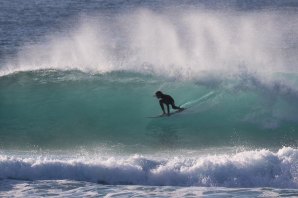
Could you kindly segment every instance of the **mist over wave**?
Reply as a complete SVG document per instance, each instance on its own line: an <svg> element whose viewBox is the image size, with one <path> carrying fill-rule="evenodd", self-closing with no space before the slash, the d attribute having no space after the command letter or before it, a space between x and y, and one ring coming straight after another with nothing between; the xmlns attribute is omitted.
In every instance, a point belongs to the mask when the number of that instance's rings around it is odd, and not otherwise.
<svg viewBox="0 0 298 198"><path fill-rule="evenodd" d="M21 71L45 69L54 69L63 70L76 69L87 72L98 73L123 70L128 71L151 73L163 76L187 79L198 78L204 72L218 73L228 75L244 71L262 73L262 77L278 72L292 73L297 66L297 56L296 56L298 40L297 32L298 28L297 16L296 12L276 11L263 11L245 12L229 10L219 11L205 9L179 9L175 8L158 11L147 9L138 9L130 13L122 12L116 15L93 14L82 16L75 27L63 30L62 33L49 33L42 42L30 45L24 46L15 59L9 61L1 69L1 76L17 71Z"/></svg>

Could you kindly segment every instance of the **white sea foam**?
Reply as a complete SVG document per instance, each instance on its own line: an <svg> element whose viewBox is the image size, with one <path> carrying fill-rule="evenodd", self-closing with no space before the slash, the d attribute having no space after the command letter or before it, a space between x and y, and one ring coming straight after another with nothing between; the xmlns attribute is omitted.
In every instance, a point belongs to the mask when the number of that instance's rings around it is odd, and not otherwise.
<svg viewBox="0 0 298 198"><path fill-rule="evenodd" d="M59 159L59 158L43 156L19 157L14 156L0 155L0 179L35 180L60 180L58 179L95 182L105 184L119 184L150 185L161 186L165 185L176 186L206 186L229 187L265 187L288 188L298 188L297 172L298 150L290 147L285 147L275 152L264 150L246 151L233 154L226 154L192 157L179 157L161 158L157 159L148 157L143 157L138 155L127 157L92 157Z"/></svg>
<svg viewBox="0 0 298 198"><path fill-rule="evenodd" d="M251 72L271 73L276 72L294 72L297 64L296 50L298 26L296 14L282 11L268 11L248 13L244 12L226 11L222 12L198 9L186 9L182 10L176 9L158 12L145 9L140 9L130 13L124 13L109 17L95 14L88 17L84 16L74 29L64 29L61 34L46 35L45 39L39 43L24 46L15 59L10 61L0 70L0 74L3 75L18 71L45 69L57 69L61 70L76 69L88 72L106 72L122 70L145 72L152 72L156 74L184 78L195 78L203 71L211 72L218 71L228 74L245 69Z"/></svg>
<svg viewBox="0 0 298 198"><path fill-rule="evenodd" d="M107 198L114 197L146 197L144 198L153 197L171 197L175 198L186 197L290 197L297 196L297 189L285 189L263 188L236 188L214 187L192 187L164 186L153 186L131 185L99 185L95 183L85 182L81 181L59 180L20 181L16 180L0 180L0 197L41 197L57 195L59 197L103 197Z"/></svg>

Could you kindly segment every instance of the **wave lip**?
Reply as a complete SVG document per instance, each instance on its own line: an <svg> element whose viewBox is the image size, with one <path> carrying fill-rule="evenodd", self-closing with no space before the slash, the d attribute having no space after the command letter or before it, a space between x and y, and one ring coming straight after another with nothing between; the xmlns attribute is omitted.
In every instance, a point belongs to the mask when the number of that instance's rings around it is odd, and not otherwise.
<svg viewBox="0 0 298 198"><path fill-rule="evenodd" d="M59 180L59 179L94 182L104 184L118 185L120 184L137 185L172 186L196 186L239 187L265 187L288 188L297 188L297 168L298 150L290 147L285 147L275 152L267 150L247 151L231 155L223 155L203 156L195 158L184 158L178 157L167 159L153 159L136 155L127 158L107 157L98 157L90 159L59 159L36 156L30 157L17 157L4 155L0 155L0 179L6 179L29 180Z"/></svg>

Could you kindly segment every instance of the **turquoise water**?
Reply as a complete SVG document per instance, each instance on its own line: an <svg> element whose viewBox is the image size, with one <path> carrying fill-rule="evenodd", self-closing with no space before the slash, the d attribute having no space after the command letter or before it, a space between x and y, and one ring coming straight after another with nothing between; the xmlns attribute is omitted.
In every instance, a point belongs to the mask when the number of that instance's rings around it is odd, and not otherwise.
<svg viewBox="0 0 298 198"><path fill-rule="evenodd" d="M238 146L247 145L255 147L282 146L296 146L297 132L297 107L296 92L288 88L287 92L283 92L283 84L277 84L273 87L254 82L255 79L227 79L217 82L182 81L171 79L166 80L160 77L136 73L122 72L115 72L99 75L93 75L76 71L63 72L59 71L44 70L32 72L23 72L1 77L0 101L1 139L1 147L6 148L66 148L104 144L123 144L129 146L142 145L151 149L165 147L186 148L196 148L220 146ZM177 104L189 108L184 112L167 118L151 119L146 117L158 115L162 113L157 99L152 96L160 87L175 98Z"/></svg>

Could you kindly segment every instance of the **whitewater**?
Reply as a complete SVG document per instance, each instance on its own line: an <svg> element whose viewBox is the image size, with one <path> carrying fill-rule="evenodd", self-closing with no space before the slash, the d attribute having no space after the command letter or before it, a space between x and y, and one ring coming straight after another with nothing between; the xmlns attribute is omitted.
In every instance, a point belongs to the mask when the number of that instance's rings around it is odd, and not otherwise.
<svg viewBox="0 0 298 198"><path fill-rule="evenodd" d="M102 0L86 2L78 1L32 1L20 2L12 0L0 2L0 197L37 197L42 196L71 197L259 197L298 196L298 72L297 68L298 30L298 4L294 1L187 1L108 1ZM149 118L163 113L154 94L158 89L173 96L177 105L188 109L171 117Z"/></svg>

